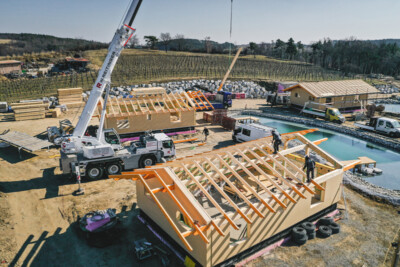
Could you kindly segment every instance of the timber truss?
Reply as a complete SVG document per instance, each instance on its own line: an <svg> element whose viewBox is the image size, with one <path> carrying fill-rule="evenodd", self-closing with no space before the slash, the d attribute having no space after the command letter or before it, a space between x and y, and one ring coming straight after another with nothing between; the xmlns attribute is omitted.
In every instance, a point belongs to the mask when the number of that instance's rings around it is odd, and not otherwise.
<svg viewBox="0 0 400 267"><path fill-rule="evenodd" d="M322 185L313 180L309 183L306 182L306 175L302 169L303 162L296 161L299 156L294 154L302 150L308 152L309 148L329 162L325 165L319 164L321 169L316 178L333 177L343 171L343 165L334 158L316 146L327 138L312 142L301 135L317 129L313 129L283 135L284 149L276 154L272 154L273 150L271 143L272 139L268 137L196 155L146 168L111 176L109 178L120 179L130 179L139 181L143 184L147 194L154 200L188 250L194 250L186 238L191 235L199 235L204 242L209 243L206 232L212 226L220 235L226 236L220 227L222 222L226 220L235 230L240 229L235 220L243 218L250 225L254 220L254 216L266 217L268 213L275 213L280 209L285 209L290 205L295 204L300 198L305 199L309 195L313 195L326 189ZM189 230L184 231L178 226L167 212L165 206L176 205L184 217ZM212 203L214 211L217 210L217 216L211 216L202 204L205 201L199 201L199 197ZM162 203L156 195L163 193L167 193L173 202ZM294 139L299 140L302 144L287 149L287 142Z"/></svg>
<svg viewBox="0 0 400 267"><path fill-rule="evenodd" d="M168 112L169 113L177 113L187 111L200 110L212 108L212 106L205 96L201 93L190 93L182 92L180 93L170 93L142 95L131 96L131 98L113 98L109 97L107 103L107 109L106 118L112 118L125 117L130 116L148 114L155 114ZM99 103L99 111L101 111L103 102Z"/></svg>

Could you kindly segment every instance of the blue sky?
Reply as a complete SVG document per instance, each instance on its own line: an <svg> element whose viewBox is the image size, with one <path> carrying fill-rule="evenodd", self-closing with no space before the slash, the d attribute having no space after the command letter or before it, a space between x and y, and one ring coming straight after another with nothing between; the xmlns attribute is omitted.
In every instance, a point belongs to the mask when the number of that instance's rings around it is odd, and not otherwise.
<svg viewBox="0 0 400 267"><path fill-rule="evenodd" d="M232 42L239 44L244 44L252 41L257 42L269 42L278 38L286 41L291 37L306 44L315 41L328 37L332 39L341 39L353 36L359 39L369 39L400 38L400 1L395 0L273 0L234 0L233 27ZM48 34L63 37L79 37L87 39L109 42L113 35L130 0L0 0L0 32L7 32L18 33L23 32ZM154 35L158 36L163 32L169 32L173 36L179 33L188 38L204 39L208 35L213 40L221 42L229 40L229 30L230 0L144 0L134 23L141 43L144 35Z"/></svg>

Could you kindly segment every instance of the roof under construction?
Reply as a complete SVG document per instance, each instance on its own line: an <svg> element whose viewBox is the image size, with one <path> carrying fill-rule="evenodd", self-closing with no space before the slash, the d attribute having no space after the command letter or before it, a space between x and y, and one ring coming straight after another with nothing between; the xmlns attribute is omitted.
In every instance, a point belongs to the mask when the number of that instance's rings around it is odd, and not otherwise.
<svg viewBox="0 0 400 267"><path fill-rule="evenodd" d="M305 90L314 97L319 98L339 96L353 95L372 94L380 93L380 91L375 88L362 80L344 80L340 81L333 81L311 82L302 82L283 90L286 91L290 91L296 88L301 88Z"/></svg>
<svg viewBox="0 0 400 267"><path fill-rule="evenodd" d="M140 181L144 186L145 190L157 205L167 219L169 223L185 246L189 251L193 250L192 244L187 240L190 235L199 235L207 245L210 241L205 232L212 226L221 236L225 236L224 230L220 229L221 220L225 220L235 229L241 228L235 221L239 217L247 224L253 223L256 217L264 218L270 213L275 214L280 209L286 209L290 203L295 203L300 199L306 199L308 194L315 195L317 190L324 192L325 188L321 184L313 180L306 182L306 175L299 164L299 157L293 154L308 147L325 159L329 165L316 164L320 170L317 176L325 181L330 178L342 174L344 165L316 146L327 139L311 142L299 133L282 134L283 140L286 144L289 140L297 139L304 144L285 149L274 155L270 137L260 139L205 153L199 154L163 164L116 175L109 177L117 179L130 179ZM169 214L165 205L170 205L175 204L184 216L187 223L191 228L186 231L181 231ZM171 200L165 203L165 197L162 201L156 193L167 192ZM199 194L207 198L206 202L198 200ZM314 130L305 130L300 133L304 134ZM239 201L232 199L233 194Z"/></svg>

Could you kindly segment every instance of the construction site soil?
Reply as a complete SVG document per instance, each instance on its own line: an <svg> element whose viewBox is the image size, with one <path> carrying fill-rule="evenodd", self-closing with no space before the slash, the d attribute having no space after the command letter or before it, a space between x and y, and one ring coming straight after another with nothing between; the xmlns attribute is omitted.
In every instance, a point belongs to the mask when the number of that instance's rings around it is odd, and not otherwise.
<svg viewBox="0 0 400 267"><path fill-rule="evenodd" d="M137 218L140 209L136 204L136 188L134 182L125 180L117 181L106 179L95 181L86 181L82 184L86 194L79 196L71 195L77 188L75 181L61 174L58 165L59 150L55 147L32 154L23 151L20 158L17 148L0 148L0 266L153 266L162 264L159 258L154 257L138 263L133 252L133 241L144 237L150 242L168 250ZM246 266L381 266L390 266L395 254L391 248L385 260L385 255L400 226L400 215L398 210L392 206L375 202L349 189L345 188L348 219L340 220L341 232L326 239L313 239L301 247L288 244L273 250L268 254L249 262ZM76 222L79 217L90 211L109 208L116 209L120 223L111 240L112 245L102 248L97 248L88 245ZM218 126L207 126L211 132L208 141L203 147L192 144L179 144L177 152L178 158L231 145L231 133ZM23 132L34 136L42 134L48 126L58 125L59 119L49 119L22 121L0 121L0 132L6 129ZM235 100L233 109L256 108L265 105L265 100ZM74 112L63 116L76 123L78 118ZM180 266L179 261L171 256L171 266ZM343 199L338 208L345 209ZM198 124L206 125L199 119Z"/></svg>

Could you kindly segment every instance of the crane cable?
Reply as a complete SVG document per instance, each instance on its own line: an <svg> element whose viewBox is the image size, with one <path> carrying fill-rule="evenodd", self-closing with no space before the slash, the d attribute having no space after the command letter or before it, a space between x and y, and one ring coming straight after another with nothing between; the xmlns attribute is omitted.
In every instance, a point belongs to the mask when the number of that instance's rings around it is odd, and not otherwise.
<svg viewBox="0 0 400 267"><path fill-rule="evenodd" d="M231 0L231 5L230 20L230 35L229 50L229 61L231 61L231 53L232 47L231 49L232 43L232 25L233 9L233 0Z"/></svg>

